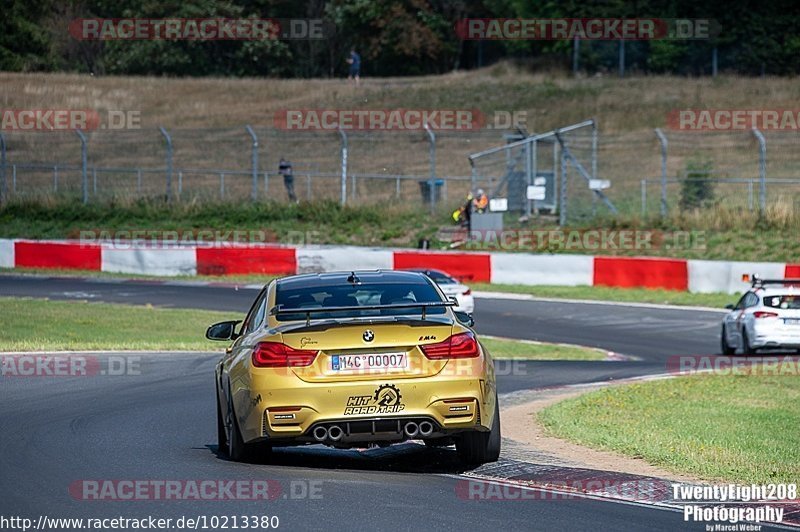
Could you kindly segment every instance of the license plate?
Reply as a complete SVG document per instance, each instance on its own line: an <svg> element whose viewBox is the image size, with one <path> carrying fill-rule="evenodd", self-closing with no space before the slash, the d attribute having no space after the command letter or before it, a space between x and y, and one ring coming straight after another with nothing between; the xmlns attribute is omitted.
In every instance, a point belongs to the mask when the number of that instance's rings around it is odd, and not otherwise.
<svg viewBox="0 0 800 532"><path fill-rule="evenodd" d="M357 372L361 371L368 372L373 372L384 371L394 369L407 369L408 365L408 358L407 353L396 353L368 354L338 355L331 356L331 367L332 371Z"/></svg>
<svg viewBox="0 0 800 532"><path fill-rule="evenodd" d="M784 323L788 325L796 325L800 324L800 318L784 318Z"/></svg>

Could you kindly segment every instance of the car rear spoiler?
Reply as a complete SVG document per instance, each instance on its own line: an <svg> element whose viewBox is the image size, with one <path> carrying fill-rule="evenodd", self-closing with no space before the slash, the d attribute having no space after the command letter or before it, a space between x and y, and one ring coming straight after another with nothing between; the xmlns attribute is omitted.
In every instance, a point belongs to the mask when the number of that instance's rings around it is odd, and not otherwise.
<svg viewBox="0 0 800 532"><path fill-rule="evenodd" d="M281 304L275 306L270 309L269 314L277 317L282 314L305 314L307 326L310 322L312 314L339 312L373 310L406 309L420 308L423 321L426 317L427 308L450 307L457 305L455 301L442 301L437 302L402 303L383 305L366 305L327 307L303 308L286 308Z"/></svg>
<svg viewBox="0 0 800 532"><path fill-rule="evenodd" d="M741 279L746 282L750 280L752 288L761 287L768 285L800 285L800 278L771 279L764 279L756 274L744 274Z"/></svg>

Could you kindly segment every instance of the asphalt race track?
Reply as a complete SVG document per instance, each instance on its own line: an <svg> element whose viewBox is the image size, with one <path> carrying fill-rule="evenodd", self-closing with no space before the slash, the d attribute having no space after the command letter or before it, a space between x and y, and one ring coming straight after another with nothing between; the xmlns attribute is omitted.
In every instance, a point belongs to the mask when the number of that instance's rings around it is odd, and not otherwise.
<svg viewBox="0 0 800 532"><path fill-rule="evenodd" d="M336 451L316 447L276 450L272 458L257 464L230 463L217 455L213 387L213 367L218 354L141 354L139 374L88 378L5 378L0 381L3 405L0 414L0 514L28 517L119 517L278 516L281 528L322 530L421 529L469 530L479 528L510 530L672 530L688 528L680 513L672 510L588 499L511 501L469 500L463 496L464 470L451 451L411 444L367 451ZM498 383L501 394L527 389L662 373L670 354L717 354L719 314L711 312L588 304L479 299L475 317L479 332L501 336L586 344L640 358L630 362L527 362L512 376L501 373ZM229 310L234 318L244 314L256 292L250 290L215 287L10 276L0 276L0 295L27 296ZM271 480L280 488L273 499L266 501L147 500L125 501L87 501L69 487L91 479L166 480ZM705 526L697 522L689 529L700 530Z"/></svg>

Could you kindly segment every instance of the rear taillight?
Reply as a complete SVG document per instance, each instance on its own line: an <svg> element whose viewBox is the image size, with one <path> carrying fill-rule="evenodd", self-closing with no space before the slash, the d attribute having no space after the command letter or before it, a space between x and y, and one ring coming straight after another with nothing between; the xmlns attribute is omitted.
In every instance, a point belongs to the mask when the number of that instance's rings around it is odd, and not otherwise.
<svg viewBox="0 0 800 532"><path fill-rule="evenodd" d="M252 355L252 362L255 367L302 367L311 365L314 361L318 352L315 350L298 350L282 343L272 342L261 342L256 345Z"/></svg>
<svg viewBox="0 0 800 532"><path fill-rule="evenodd" d="M756 319L767 318L778 317L778 313L771 312L765 311L757 311L753 313L753 314Z"/></svg>
<svg viewBox="0 0 800 532"><path fill-rule="evenodd" d="M478 343L473 334L469 332L465 332L451 336L446 340L442 342L420 346L427 359L436 360L462 358L473 358L479 356L479 348Z"/></svg>
<svg viewBox="0 0 800 532"><path fill-rule="evenodd" d="M462 295L470 295L471 293L471 289L469 288L467 288L466 291L462 292Z"/></svg>

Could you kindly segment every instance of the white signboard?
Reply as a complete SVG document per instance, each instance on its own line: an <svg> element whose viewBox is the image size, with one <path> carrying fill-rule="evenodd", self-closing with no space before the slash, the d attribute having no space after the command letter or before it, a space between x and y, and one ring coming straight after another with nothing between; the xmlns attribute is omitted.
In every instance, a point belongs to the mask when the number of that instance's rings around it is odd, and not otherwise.
<svg viewBox="0 0 800 532"><path fill-rule="evenodd" d="M532 185L527 187L527 200L545 200L546 196L546 190L545 186Z"/></svg>
<svg viewBox="0 0 800 532"><path fill-rule="evenodd" d="M491 198L489 205L490 211L495 212L503 212L508 211L507 198Z"/></svg>
<svg viewBox="0 0 800 532"><path fill-rule="evenodd" d="M533 183L533 185L538 186L545 186L546 184L546 178L544 177L535 177Z"/></svg>
<svg viewBox="0 0 800 532"><path fill-rule="evenodd" d="M592 190L601 190L610 188L610 180L590 179L589 182L589 188Z"/></svg>

